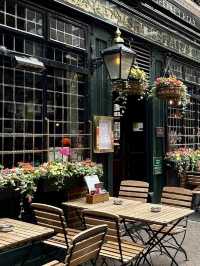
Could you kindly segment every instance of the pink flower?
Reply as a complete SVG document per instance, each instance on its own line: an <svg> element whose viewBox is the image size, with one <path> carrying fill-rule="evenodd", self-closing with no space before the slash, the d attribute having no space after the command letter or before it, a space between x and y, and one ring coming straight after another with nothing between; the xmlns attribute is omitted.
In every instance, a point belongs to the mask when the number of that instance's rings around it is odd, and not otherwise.
<svg viewBox="0 0 200 266"><path fill-rule="evenodd" d="M59 151L60 155L65 156L70 156L71 155L71 151L70 147L63 147L59 149Z"/></svg>

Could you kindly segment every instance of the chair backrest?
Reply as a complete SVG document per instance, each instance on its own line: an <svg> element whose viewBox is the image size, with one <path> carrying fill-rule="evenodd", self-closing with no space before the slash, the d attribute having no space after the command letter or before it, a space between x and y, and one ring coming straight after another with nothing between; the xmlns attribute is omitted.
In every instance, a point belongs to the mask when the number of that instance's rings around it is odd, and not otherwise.
<svg viewBox="0 0 200 266"><path fill-rule="evenodd" d="M95 226L98 225L105 224L109 227L108 228L106 235L105 240L117 241L118 243L120 236L121 238L121 233L119 223L119 216L113 214L102 212L95 211L91 210L85 210L81 213L83 213L84 220L86 228L90 228Z"/></svg>
<svg viewBox="0 0 200 266"><path fill-rule="evenodd" d="M191 208L192 206L192 192L191 190L180 187L164 187L162 192L161 203L164 204L179 207Z"/></svg>
<svg viewBox="0 0 200 266"><path fill-rule="evenodd" d="M134 200L143 202L147 202L149 187L149 183L143 181L129 180L122 180L120 185L119 196L121 198L131 199Z"/></svg>
<svg viewBox="0 0 200 266"><path fill-rule="evenodd" d="M86 230L76 235L72 240L68 250L68 254L66 257L66 261L65 259L66 266L76 266L91 260L94 260L94 264L96 265L96 261L98 257L101 247L103 243L104 239L107 229L107 225L100 225Z"/></svg>
<svg viewBox="0 0 200 266"><path fill-rule="evenodd" d="M54 229L55 233L63 233L66 241L66 243L68 246L66 229L66 224L63 210L59 208L49 205L38 203L32 203L31 206L33 209L34 214L36 219L37 224L43 226L47 227L52 228Z"/></svg>

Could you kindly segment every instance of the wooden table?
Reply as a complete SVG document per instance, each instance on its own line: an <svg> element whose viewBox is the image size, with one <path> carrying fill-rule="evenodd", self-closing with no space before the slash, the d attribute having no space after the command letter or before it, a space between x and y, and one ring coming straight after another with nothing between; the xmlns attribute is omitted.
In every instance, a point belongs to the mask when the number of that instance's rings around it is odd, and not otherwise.
<svg viewBox="0 0 200 266"><path fill-rule="evenodd" d="M161 225L160 230L156 232L156 233L152 231L152 237L147 243L148 248L146 252L144 253L143 257L146 257L149 252L158 244L162 245L161 241L173 230L175 226L179 224L182 219L192 214L194 211L188 208L180 208L164 205L160 205L156 204L156 205L161 207L161 212L152 212L151 209L152 206L155 206L155 204L143 203L136 201L123 199L121 205L113 205L113 199L115 198L110 198L110 200L106 202L102 203L94 204L90 204L86 203L85 198L79 199L63 203L63 205L83 209L90 209L92 210L112 213L117 215L124 220L134 220L142 222L147 225L151 231L151 229L149 225L154 224ZM159 233L165 228L167 228L168 223L173 225L167 230L165 232L162 237L158 238ZM167 250L165 250L167 254L172 260L176 265L178 265L173 257L172 257Z"/></svg>
<svg viewBox="0 0 200 266"><path fill-rule="evenodd" d="M40 241L46 239L54 234L54 230L52 229L37 225L24 222L8 218L0 218L0 224L9 224L14 226L13 231L9 232L0 232L0 253L10 251L15 248L25 246L29 244L30 246L37 241ZM22 265L23 263L26 258L22 258L23 262Z"/></svg>
<svg viewBox="0 0 200 266"><path fill-rule="evenodd" d="M112 212L114 214L118 214L120 210L121 210L125 207L130 210L130 208L134 207L141 204L144 204L139 201L130 200L128 199L124 199L120 198L121 201L122 201L122 204L121 205L117 205L113 204L114 200L119 198L111 197L109 197L109 200L104 202L94 204L90 204L86 203L86 198L84 197L78 199L62 203L63 205L80 209L89 209L99 211L99 210L104 211Z"/></svg>

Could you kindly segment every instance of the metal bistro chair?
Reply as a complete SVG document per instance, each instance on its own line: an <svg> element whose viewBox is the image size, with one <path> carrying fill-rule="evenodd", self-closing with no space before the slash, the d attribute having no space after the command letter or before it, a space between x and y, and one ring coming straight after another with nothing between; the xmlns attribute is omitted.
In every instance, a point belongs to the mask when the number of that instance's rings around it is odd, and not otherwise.
<svg viewBox="0 0 200 266"><path fill-rule="evenodd" d="M100 250L103 243L104 239L107 229L107 225L100 225L81 232L74 237L72 238L71 243L69 247L65 261L65 263L62 263L56 260L50 262L42 266L77 266L89 261L93 264L91 265L96 265Z"/></svg>
<svg viewBox="0 0 200 266"><path fill-rule="evenodd" d="M166 205L178 207L183 208L191 208L192 204L192 191L181 187L164 187L162 192L161 203ZM166 239L163 243L166 248L175 250L174 258L175 258L178 252L182 252L184 254L186 261L187 259L187 254L182 245L184 241L186 234L188 219L184 219L183 224L175 226L168 234L168 239ZM155 232L159 231L161 227L158 225L151 225L151 229ZM172 225L169 224L169 225L160 232L160 234L164 234L169 230ZM178 242L177 237L179 235L182 234L182 238L180 237ZM162 246L160 246L161 254L162 252Z"/></svg>
<svg viewBox="0 0 200 266"><path fill-rule="evenodd" d="M71 240L74 236L80 232L80 230L75 229L71 228L67 228L66 225L64 214L62 209L49 205L38 203L32 203L31 205L33 209L35 216L37 224L40 225L48 227L53 228L56 234L52 237L44 241L43 242L43 243L60 248L66 249L67 250L69 246Z"/></svg>
<svg viewBox="0 0 200 266"><path fill-rule="evenodd" d="M144 249L143 245L136 244L136 243L125 240L121 238L120 224L120 220L119 216L102 212L95 211L91 210L84 210L83 215L85 222L86 228L90 228L97 225L102 224L107 224L108 228L107 233L105 238L105 242L102 246L100 254L103 258L102 265L104 264L108 265L106 261L107 258L114 260L120 261L122 265L127 265L132 264L133 260L137 260Z"/></svg>
<svg viewBox="0 0 200 266"><path fill-rule="evenodd" d="M122 180L120 185L119 196L117 197L143 202L141 203L146 203L148 198L149 187L149 183L143 181L133 180ZM135 220L126 220L128 219L124 220L125 233L126 235L126 231L130 237L131 237L133 241L139 241L144 244L144 242L143 235L140 233L144 226L142 223L134 221Z"/></svg>

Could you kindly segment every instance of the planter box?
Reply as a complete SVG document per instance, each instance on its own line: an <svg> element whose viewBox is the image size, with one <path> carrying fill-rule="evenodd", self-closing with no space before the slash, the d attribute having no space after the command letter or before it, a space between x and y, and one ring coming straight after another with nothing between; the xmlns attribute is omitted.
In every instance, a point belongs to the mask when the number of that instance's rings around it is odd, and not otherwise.
<svg viewBox="0 0 200 266"><path fill-rule="evenodd" d="M166 171L166 185L169 186L180 186L180 178L177 174L177 172L173 169L172 168L168 168Z"/></svg>
<svg viewBox="0 0 200 266"><path fill-rule="evenodd" d="M2 188L4 189L0 189L0 217L18 218L18 217L20 213L20 202L21 198L20 191L13 190L8 188Z"/></svg>

